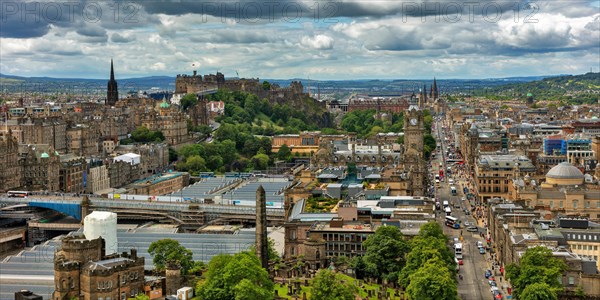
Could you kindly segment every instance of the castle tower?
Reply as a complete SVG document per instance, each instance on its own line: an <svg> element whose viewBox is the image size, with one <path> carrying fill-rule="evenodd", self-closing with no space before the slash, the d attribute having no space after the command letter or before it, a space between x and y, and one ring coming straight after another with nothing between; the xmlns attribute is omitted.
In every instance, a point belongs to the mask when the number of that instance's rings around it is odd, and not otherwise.
<svg viewBox="0 0 600 300"><path fill-rule="evenodd" d="M118 92L117 83L115 79L114 78L114 74L113 61L111 58L111 63L110 80L108 81L107 90L107 96L105 104L109 106L114 106L118 100Z"/></svg>
<svg viewBox="0 0 600 300"><path fill-rule="evenodd" d="M261 262L262 267L268 270L268 250L267 227L266 198L265 189L260 185L257 190L256 195L256 253L258 257Z"/></svg>

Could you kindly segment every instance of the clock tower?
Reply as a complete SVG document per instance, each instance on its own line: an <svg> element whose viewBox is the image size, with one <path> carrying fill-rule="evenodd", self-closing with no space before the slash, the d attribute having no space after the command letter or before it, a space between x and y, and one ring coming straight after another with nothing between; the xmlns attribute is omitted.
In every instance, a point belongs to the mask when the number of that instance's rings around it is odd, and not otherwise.
<svg viewBox="0 0 600 300"><path fill-rule="evenodd" d="M423 112L412 105L405 113L404 124L404 164L405 170L409 172L412 185L412 195L417 196L421 196L425 194L426 163L424 156L424 121Z"/></svg>

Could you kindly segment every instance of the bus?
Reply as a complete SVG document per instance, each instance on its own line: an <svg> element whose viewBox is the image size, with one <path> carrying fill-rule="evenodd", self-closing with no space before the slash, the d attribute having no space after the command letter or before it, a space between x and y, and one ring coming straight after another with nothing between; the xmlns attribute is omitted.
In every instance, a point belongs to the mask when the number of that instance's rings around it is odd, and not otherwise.
<svg viewBox="0 0 600 300"><path fill-rule="evenodd" d="M8 191L7 193L8 197L14 197L23 198L27 198L30 194L31 196L31 192L27 191Z"/></svg>
<svg viewBox="0 0 600 300"><path fill-rule="evenodd" d="M460 222L456 217L448 216L450 215L446 216L445 225L452 228L457 229L461 228L460 227Z"/></svg>
<svg viewBox="0 0 600 300"><path fill-rule="evenodd" d="M456 243L454 247L455 252L455 256L457 259L461 259L463 258L462 247L462 243Z"/></svg>
<svg viewBox="0 0 600 300"><path fill-rule="evenodd" d="M454 196L458 195L457 194L457 190L455 186L451 186L451 194Z"/></svg>

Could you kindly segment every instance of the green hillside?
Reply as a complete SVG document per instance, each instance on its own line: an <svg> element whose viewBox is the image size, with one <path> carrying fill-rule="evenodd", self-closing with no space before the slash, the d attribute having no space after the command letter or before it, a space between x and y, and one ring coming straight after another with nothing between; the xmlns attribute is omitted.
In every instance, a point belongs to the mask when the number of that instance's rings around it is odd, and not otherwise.
<svg viewBox="0 0 600 300"><path fill-rule="evenodd" d="M570 75L546 78L541 80L524 83L516 83L498 86L485 89L481 89L474 92L474 96L484 96L488 98L501 100L519 98L525 100L528 93L532 94L535 100L546 100L563 101L572 104L593 104L597 103L600 95L600 73L594 73L590 72L582 75Z"/></svg>

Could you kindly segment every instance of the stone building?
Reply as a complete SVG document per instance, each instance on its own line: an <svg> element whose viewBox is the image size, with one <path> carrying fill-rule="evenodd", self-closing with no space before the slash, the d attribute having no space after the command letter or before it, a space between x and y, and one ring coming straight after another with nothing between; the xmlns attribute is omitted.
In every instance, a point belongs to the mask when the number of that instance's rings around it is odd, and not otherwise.
<svg viewBox="0 0 600 300"><path fill-rule="evenodd" d="M171 107L169 103L165 100L158 105L158 110L154 107L148 112L143 115L141 119L141 125L153 131L160 130L163 134L166 142L171 145L176 145L181 143L187 141L188 133L187 123L184 115L177 109Z"/></svg>
<svg viewBox="0 0 600 300"><path fill-rule="evenodd" d="M85 190L86 179L87 165L85 157L81 156L77 156L72 154L67 154L60 157L59 182L59 186L61 191L68 193L83 193Z"/></svg>
<svg viewBox="0 0 600 300"><path fill-rule="evenodd" d="M131 194L157 196L172 193L181 189L189 184L189 173L185 172L170 172L172 173L158 174L147 178L141 179L131 184L129 188Z"/></svg>
<svg viewBox="0 0 600 300"><path fill-rule="evenodd" d="M85 187L85 193L92 194L98 191L106 190L106 189L110 188L110 178L108 174L108 168L104 165L96 165L89 168L87 172L87 183Z"/></svg>
<svg viewBox="0 0 600 300"><path fill-rule="evenodd" d="M525 179L525 185L521 187L516 188L516 194L514 198L519 201L523 201L526 207L540 207L554 214L558 214L583 217L596 221L600 220L600 187L596 184L584 184L584 174L576 167L567 162L562 162L550 170L546 175L545 182L534 184Z"/></svg>
<svg viewBox="0 0 600 300"><path fill-rule="evenodd" d="M54 272L55 290L52 297L53 300L73 299L94 300L128 299L134 297L139 293L144 293L144 257L138 257L136 249L131 249L130 253L104 255L104 240L100 238L89 240L79 234L74 234L63 238L61 246L54 254Z"/></svg>
<svg viewBox="0 0 600 300"><path fill-rule="evenodd" d="M93 123L88 124L78 124L72 127L67 129L67 139L68 151L76 155L86 156L90 156L99 155L100 151L100 127Z"/></svg>
<svg viewBox="0 0 600 300"><path fill-rule="evenodd" d="M20 144L46 144L51 146L60 153L65 153L68 151L67 144L67 134L66 136L67 125L61 117L27 117L18 119L17 122L15 133L20 137L18 139Z"/></svg>
<svg viewBox="0 0 600 300"><path fill-rule="evenodd" d="M486 201L492 198L503 198L508 199L510 196L509 188L512 183L512 179L519 178L523 178L527 175L534 176L536 171L535 167L529 159L525 156L507 155L481 155L475 166L475 173L478 192L481 201Z"/></svg>
<svg viewBox="0 0 600 300"><path fill-rule="evenodd" d="M17 189L21 184L21 167L19 164L19 146L16 138L12 136L12 131L7 133L0 133L0 192Z"/></svg>
<svg viewBox="0 0 600 300"><path fill-rule="evenodd" d="M111 188L118 188L126 185L140 178L140 164L133 164L128 162L122 161L115 161L107 164L108 173L110 185Z"/></svg>
<svg viewBox="0 0 600 300"><path fill-rule="evenodd" d="M19 164L21 167L21 187L27 190L35 190L60 191L59 179L60 161L60 156L58 152L54 151L53 147L49 145L41 145L19 145Z"/></svg>

